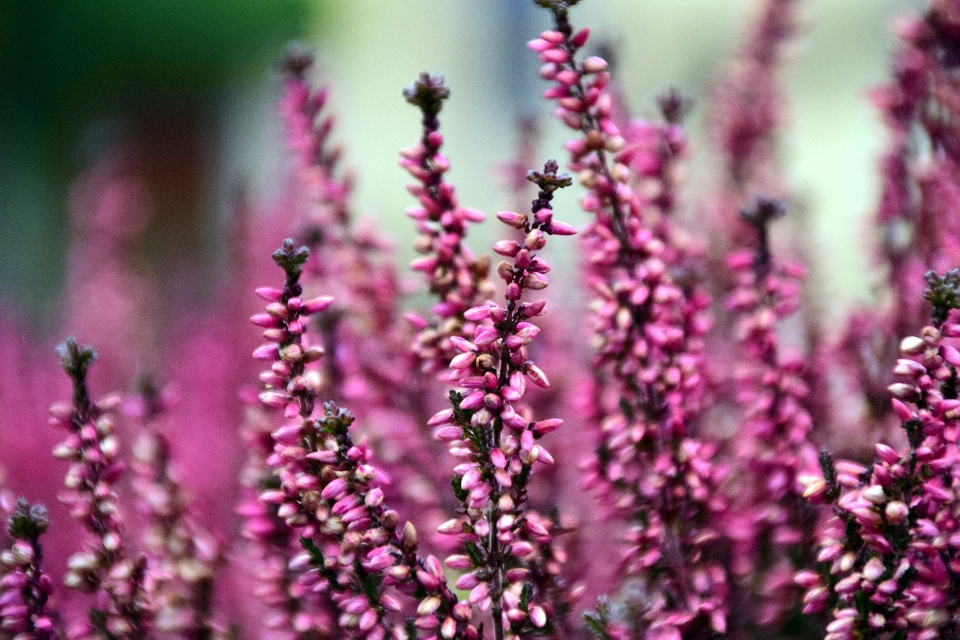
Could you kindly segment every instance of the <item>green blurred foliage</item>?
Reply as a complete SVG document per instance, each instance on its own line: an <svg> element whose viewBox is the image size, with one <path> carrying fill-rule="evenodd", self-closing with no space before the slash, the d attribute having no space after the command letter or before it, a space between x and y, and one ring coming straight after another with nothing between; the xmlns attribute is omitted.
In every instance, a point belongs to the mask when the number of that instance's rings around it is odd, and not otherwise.
<svg viewBox="0 0 960 640"><path fill-rule="evenodd" d="M166 111L164 126L169 128L171 119L184 118L185 129L196 128L222 91L246 84L257 87L287 40L303 36L317 10L306 0L0 0L0 275L0 296L15 300L14 306L38 315L56 299L69 226L66 211L67 187L77 172L93 159L78 157L79 142L85 127L96 118L132 119L140 129L150 127L151 110Z"/></svg>

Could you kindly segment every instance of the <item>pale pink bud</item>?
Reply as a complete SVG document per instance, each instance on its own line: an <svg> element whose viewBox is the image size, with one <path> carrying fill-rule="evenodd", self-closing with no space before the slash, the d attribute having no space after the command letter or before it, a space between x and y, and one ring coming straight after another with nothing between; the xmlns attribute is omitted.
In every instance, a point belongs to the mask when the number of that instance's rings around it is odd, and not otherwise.
<svg viewBox="0 0 960 640"><path fill-rule="evenodd" d="M361 616L358 623L359 629L363 631L369 631L376 625L379 618L376 610L372 608L368 608Z"/></svg>
<svg viewBox="0 0 960 640"><path fill-rule="evenodd" d="M337 477L327 485L321 493L321 498L326 500L333 499L338 499L342 497L346 491L348 486L346 479L341 477Z"/></svg>
<svg viewBox="0 0 960 640"><path fill-rule="evenodd" d="M497 214L497 218L509 226L519 229L522 229L527 223L527 215L509 211L502 211Z"/></svg>
<svg viewBox="0 0 960 640"><path fill-rule="evenodd" d="M279 349L277 344L267 344L256 349L252 354L254 359L265 361L274 360L279 357Z"/></svg>
<svg viewBox="0 0 960 640"><path fill-rule="evenodd" d="M481 321L489 317L489 308L486 306L481 306L477 307L474 307L464 312L464 319L474 322Z"/></svg>
<svg viewBox="0 0 960 640"><path fill-rule="evenodd" d="M576 228L569 224L562 222L563 221L552 220L544 229L545 232L552 235L566 236L575 235L577 232Z"/></svg>
<svg viewBox="0 0 960 640"><path fill-rule="evenodd" d="M820 577L816 572L805 570L797 573L794 577L794 582L799 586L803 588L808 589L818 586L822 582Z"/></svg>
<svg viewBox="0 0 960 640"><path fill-rule="evenodd" d="M461 489L468 490L472 489L482 482L482 478L479 469L475 468L471 468L462 478L461 483Z"/></svg>
<svg viewBox="0 0 960 640"><path fill-rule="evenodd" d="M461 520L454 518L445 522L438 527L438 533L446 535L455 535L463 532L464 528L464 524Z"/></svg>
<svg viewBox="0 0 960 640"><path fill-rule="evenodd" d="M555 45L541 38L527 41L527 47L532 50L538 53L541 53L555 46Z"/></svg>
<svg viewBox="0 0 960 640"><path fill-rule="evenodd" d="M543 608L538 605L530 609L530 617L531 621L535 627L540 628L545 627L547 620L546 614Z"/></svg>
<svg viewBox="0 0 960 640"><path fill-rule="evenodd" d="M897 464L900 460L900 455L891 447L882 443L877 443L875 446L875 450L880 459L889 464Z"/></svg>
<svg viewBox="0 0 960 640"><path fill-rule="evenodd" d="M516 242L512 240L501 240L493 245L493 250L500 255L507 257L514 257L520 249L520 245Z"/></svg>
<svg viewBox="0 0 960 640"><path fill-rule="evenodd" d="M455 356L450 362L450 367L453 369L466 369L471 367L476 359L476 355L473 351L468 351Z"/></svg>
<svg viewBox="0 0 960 640"><path fill-rule="evenodd" d="M434 434L434 439L441 442L452 442L460 439L463 437L462 428L455 426L448 426L438 429Z"/></svg>
<svg viewBox="0 0 960 640"><path fill-rule="evenodd" d="M909 514L909 510L906 504L900 501L893 501L888 503L885 509L885 514L889 523L896 525L903 523L907 518Z"/></svg>
<svg viewBox="0 0 960 640"><path fill-rule="evenodd" d="M485 214L481 211L477 209L468 207L462 207L457 209L463 216L467 220L471 222L478 223L485 221Z"/></svg>
<svg viewBox="0 0 960 640"><path fill-rule="evenodd" d="M877 557L872 557L866 564L863 570L863 574L866 579L872 582L876 582L880 579L884 572L884 566L882 560Z"/></svg>
<svg viewBox="0 0 960 640"><path fill-rule="evenodd" d="M322 296L308 301L302 304L301 311L307 315L312 315L320 312L326 309L334 302L334 298L330 296Z"/></svg>
<svg viewBox="0 0 960 640"><path fill-rule="evenodd" d="M949 345L942 345L940 348L940 354L947 363L954 367L960 367L960 351Z"/></svg>
<svg viewBox="0 0 960 640"><path fill-rule="evenodd" d="M283 292L279 289L268 287L262 287L255 289L255 293L262 299L267 302L277 302L282 299Z"/></svg>
<svg viewBox="0 0 960 640"><path fill-rule="evenodd" d="M281 326L281 320L271 314L265 313L260 313L251 317L250 320L254 325L266 328L273 328Z"/></svg>
<svg viewBox="0 0 960 640"><path fill-rule="evenodd" d="M918 390L916 386L904 383L895 383L888 386L888 392L896 398L909 401L916 399L918 395Z"/></svg>
<svg viewBox="0 0 960 640"><path fill-rule="evenodd" d="M436 426L448 423L453 417L453 409L446 409L437 413L429 419L428 426Z"/></svg>
<svg viewBox="0 0 960 640"><path fill-rule="evenodd" d="M910 420L913 416L913 412L901 401L895 398L891 399L892 406L899 419L903 421Z"/></svg>
<svg viewBox="0 0 960 640"><path fill-rule="evenodd" d="M885 503L887 501L887 497L882 487L878 485L871 485L862 491L863 498L872 503L877 505Z"/></svg>
<svg viewBox="0 0 960 640"><path fill-rule="evenodd" d="M456 588L462 590L472 589L479 584L479 580L475 574L471 572L463 575L458 578L455 584Z"/></svg>
<svg viewBox="0 0 960 640"><path fill-rule="evenodd" d="M526 363L524 366L524 372L531 380L535 384L543 388L549 388L549 382L545 374L534 363Z"/></svg>
<svg viewBox="0 0 960 640"><path fill-rule="evenodd" d="M469 556L465 555L450 555L445 561L445 563L449 568L459 570L472 568L473 563Z"/></svg>
<svg viewBox="0 0 960 640"><path fill-rule="evenodd" d="M917 355L923 352L925 348L925 344L923 340L916 336L910 336L903 339L900 344L900 351L906 355Z"/></svg>
<svg viewBox="0 0 960 640"><path fill-rule="evenodd" d="M481 583L474 587L471 591L468 598L468 602L471 604L476 604L485 598L489 595L489 589L486 583Z"/></svg>
<svg viewBox="0 0 960 640"><path fill-rule="evenodd" d="M284 408L290 399L288 395L283 393L271 391L267 391L259 394L258 398L265 406L276 408Z"/></svg>

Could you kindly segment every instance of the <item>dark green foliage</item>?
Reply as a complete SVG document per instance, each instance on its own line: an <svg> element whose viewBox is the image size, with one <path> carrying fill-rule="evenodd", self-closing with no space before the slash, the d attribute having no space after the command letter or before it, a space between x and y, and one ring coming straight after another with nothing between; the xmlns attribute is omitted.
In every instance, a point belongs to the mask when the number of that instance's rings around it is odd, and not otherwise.
<svg viewBox="0 0 960 640"><path fill-rule="evenodd" d="M926 272L925 277L928 285L923 294L924 298L932 304L932 320L934 324L938 328L947 320L950 310L960 308L960 269L953 269L946 272L942 277L934 271Z"/></svg>

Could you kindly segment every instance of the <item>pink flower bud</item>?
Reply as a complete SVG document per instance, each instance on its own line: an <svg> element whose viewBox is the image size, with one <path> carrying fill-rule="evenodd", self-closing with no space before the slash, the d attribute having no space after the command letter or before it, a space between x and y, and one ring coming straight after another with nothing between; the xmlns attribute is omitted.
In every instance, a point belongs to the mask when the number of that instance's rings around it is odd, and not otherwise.
<svg viewBox="0 0 960 640"><path fill-rule="evenodd" d="M279 289L268 287L262 287L255 289L256 295L267 302L277 302L282 299L283 292Z"/></svg>
<svg viewBox="0 0 960 640"><path fill-rule="evenodd" d="M906 355L917 355L923 352L925 348L925 343L921 338L914 336L910 336L903 339L900 344L900 351Z"/></svg>
<svg viewBox="0 0 960 640"><path fill-rule="evenodd" d="M885 514L888 521L892 524L897 525L903 523L907 518L909 514L909 510L906 504L900 501L892 501L887 504L885 508Z"/></svg>
<svg viewBox="0 0 960 640"><path fill-rule="evenodd" d="M312 299L302 304L301 311L306 315L312 315L320 312L326 309L334 302L334 298L330 296L324 296Z"/></svg>
<svg viewBox="0 0 960 640"><path fill-rule="evenodd" d="M570 43L574 48L578 48L582 47L586 43L589 38L591 31L589 27L584 27L579 31L570 39Z"/></svg>
<svg viewBox="0 0 960 640"><path fill-rule="evenodd" d="M591 56L584 59L582 65L585 73L594 74L606 71L608 65L605 59L595 56Z"/></svg>
<svg viewBox="0 0 960 640"><path fill-rule="evenodd" d="M254 359L265 361L274 360L279 357L279 347L275 344L267 344L256 349L252 354Z"/></svg>
<svg viewBox="0 0 960 640"><path fill-rule="evenodd" d="M527 222L527 215L509 211L502 211L497 214L497 218L509 226L519 229L523 229Z"/></svg>

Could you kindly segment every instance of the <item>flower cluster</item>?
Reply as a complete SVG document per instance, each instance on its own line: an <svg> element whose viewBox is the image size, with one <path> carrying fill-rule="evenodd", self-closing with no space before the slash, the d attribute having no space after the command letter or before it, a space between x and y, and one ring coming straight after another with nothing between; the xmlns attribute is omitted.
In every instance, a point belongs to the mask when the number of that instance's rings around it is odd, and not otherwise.
<svg viewBox="0 0 960 640"><path fill-rule="evenodd" d="M717 489L724 476L724 466L714 464L715 447L690 435L691 424L701 408L706 387L702 371L703 337L710 324L704 314L710 300L688 276L696 262L695 252L668 219L676 205L675 178L685 143L678 123L685 107L678 93L669 94L660 101L667 123L661 126L634 120L622 131L616 123L605 60L593 56L578 62L576 54L587 42L589 30L572 31L565 2L542 2L553 12L556 26L528 44L542 59L541 77L557 83L543 95L557 101L556 115L581 135L566 144L573 168L588 191L581 205L594 218L582 235L589 265L587 282L597 297L592 303L594 394L592 416L598 427L597 454L585 462L585 484L631 521L624 569L643 578L646 591L642 629L667 637L701 627L723 633L726 628L727 591L725 570L710 555L711 543L718 537L711 520L725 509L725 501Z"/></svg>
<svg viewBox="0 0 960 640"><path fill-rule="evenodd" d="M431 291L439 300L431 310L440 322L435 327L415 318L420 329L415 346L426 373L441 373L456 354L449 338L468 335L470 330L463 312L480 303L493 292L487 279L491 261L486 256L474 257L464 243L468 223L480 222L485 218L481 211L459 205L453 186L443 178L450 165L449 160L439 152L444 139L439 131L438 113L450 94L441 77L423 73L415 83L404 91L405 99L421 110L423 129L421 139L416 146L402 151L400 163L419 183L408 188L420 204L405 211L415 222L421 236L416 245L417 251L426 256L413 261L411 269L424 273Z"/></svg>
<svg viewBox="0 0 960 640"><path fill-rule="evenodd" d="M317 386L296 383L297 378L306 379L315 375L300 362L298 368L285 374L289 379L290 404L273 402L268 390L259 398L268 407L286 406L285 414L289 421L273 434L274 451L266 463L276 469L280 488L262 492L260 498L263 503L278 505L277 514L290 527L299 532L305 552L292 560L290 568L301 573L298 583L328 597L339 609L338 625L354 636L379 640L389 635L398 640L404 637L403 628L387 619L389 613L401 610L401 601L384 590L389 586L426 595L420 600L415 627L428 630L443 627L445 637L476 637L477 631L469 622L469 608L458 607L456 597L447 586L439 561L431 555L424 560L417 556L417 533L410 522L400 528L398 514L384 504L386 476L369 462L370 451L365 443L354 444L347 431L354 419L349 413L327 402L322 418L313 419ZM304 246L297 250L289 239L274 257L288 275L283 291L273 290L269 297L289 311L283 326L332 303L329 297L315 304L298 302L300 269L310 253ZM304 342L301 330L289 342L299 346Z"/></svg>
<svg viewBox="0 0 960 640"><path fill-rule="evenodd" d="M540 331L530 320L544 313L546 301L522 302L525 292L546 289L549 265L536 253L545 247L547 234L571 235L574 228L555 219L550 205L554 191L572 183L570 176L557 174L557 162L548 161L542 172L531 172L529 178L541 189L529 215L506 210L497 216L505 224L524 233L523 241L502 240L494 245L494 251L505 258L496 269L506 286L504 307L492 302L466 310L464 316L477 324L472 341L457 337L450 339L460 352L450 363L450 380L461 388L450 395L453 406L432 417L437 439L450 443L450 453L460 462L454 470L454 491L464 508L464 516L445 523L440 532L465 537L465 554L447 557L446 565L453 569L470 570L457 580L456 587L471 590L467 601L482 611L491 610L496 637L521 637L547 625L548 615L533 593L533 583L526 581L534 546L518 535L522 530L548 543L552 534L536 519L526 518L522 509L534 463L552 464L553 458L537 440L561 426L561 419L532 420L521 403L528 381L544 389L549 383L545 374L528 358L527 347Z"/></svg>
<svg viewBox="0 0 960 640"><path fill-rule="evenodd" d="M90 347L78 345L72 338L59 347L63 369L73 381L72 404L54 404L50 410L50 424L67 430L69 435L54 451L54 456L72 462L64 481L67 491L60 498L70 505L72 514L94 537L84 551L78 552L70 558L65 582L69 587L97 595L100 601L91 613L89 622L77 626L69 635L76 638L146 638L152 625L153 605L150 599L151 587L144 557L130 558L125 550L115 485L125 467L117 457L119 444L114 432L114 421L108 412L118 406L121 398L114 396L96 403L90 395L87 384L87 373L96 355Z"/></svg>
<svg viewBox="0 0 960 640"><path fill-rule="evenodd" d="M797 595L792 593L792 573L806 561L793 551L808 547L814 516L803 500L798 476L816 466L816 453L808 439L812 423L803 403L808 390L803 379L803 360L783 355L777 329L778 323L798 310L798 281L804 272L799 266L774 260L769 244L768 226L786 211L778 200L760 198L742 213L745 220L757 230L757 250L733 253L728 261L738 280L737 287L727 299L727 308L737 316L736 332L745 353L743 369L737 372L737 400L744 415L736 441L737 453L746 468L730 532L734 545L733 569L740 582L759 599L757 619L763 626L782 621L796 605Z"/></svg>
<svg viewBox="0 0 960 640"><path fill-rule="evenodd" d="M960 85L951 69L957 57L953 33L957 27L956 9L951 2L935 1L922 16L901 17L896 26L902 45L892 60L892 81L874 90L871 96L886 125L887 145L880 162L880 194L874 220L879 232L878 261L883 268L888 292L873 308L864 309L851 318L846 338L847 364L853 368L854 394L858 385L867 402L866 426L888 438L897 436L896 420L886 399L885 389L891 381L890 372L898 356L897 337L914 333L926 323L929 310L922 300L923 274L929 270L943 272L960 264L960 244L957 239L960 228L960 182L957 177L960 158L957 146Z"/></svg>
<svg viewBox="0 0 960 640"><path fill-rule="evenodd" d="M189 499L170 466L171 451L168 438L159 432L147 432L134 445L135 473L134 487L140 500L139 507L151 526L145 537L149 567L155 574L154 598L157 610L156 625L158 629L191 638L214 637L216 628L212 620L215 574L223 559L217 542L210 533L199 526L189 511Z"/></svg>
<svg viewBox="0 0 960 640"><path fill-rule="evenodd" d="M415 180L416 270L426 277L432 308L407 312L385 241L353 218L351 173L342 167L325 87L311 85L313 57L296 48L287 52L280 110L292 159L290 177L274 218L245 203L230 248L230 291L251 289L270 250L285 279L279 287L259 287L260 311L237 297L208 296L209 310L173 308L170 331L146 310L160 279L134 277L134 241L145 228L138 180L115 157L78 191L77 245L67 280L67 298L85 311L72 318L106 344L100 377L119 388L140 370L136 392L93 401L89 379L93 350L68 339L59 349L74 397L50 408L50 424L67 433L53 454L69 463L62 507L49 501L42 475L27 474L34 445L19 426L33 404L46 405L46 368L33 365L23 332L0 318L0 455L10 475L0 477L0 624L0 640L240 640L515 640L549 639L741 640L956 640L960 631L960 268L937 275L960 257L956 231L960 11L956 0L932 0L923 19L902 22L895 83L875 95L892 130L880 217L893 309L855 313L845 338L809 315L802 330L792 318L803 302L803 268L774 258L771 225L786 209L779 199L756 194L781 192L774 144L783 108L776 72L797 18L798 0L758 0L758 20L716 95L716 140L726 184L692 207L682 195L690 146L682 121L692 103L674 89L661 95L656 118L633 118L604 58L588 54L591 33L570 23L575 0L537 0L554 22L532 41L556 116L570 134L566 175L555 160L527 172L540 140L528 122L509 172L509 198L534 200L495 217L506 226L491 249L499 263L467 249L467 233L484 215L457 202L437 118L450 93L440 77L423 73L404 96L422 112L422 138L399 162ZM586 301L581 314L557 291L551 237L576 234ZM845 430L863 398L875 432L897 420L899 431L875 446ZM575 181L587 222L579 231L553 212ZM255 386L250 329L240 334L230 320L250 316L263 338L253 356L262 366ZM57 509L72 512L83 533L79 552ZM720 212L737 226L700 234ZM75 265L100 247L105 257L98 265ZM168 331L178 348L162 353L157 343ZM121 478L128 459L135 474L129 490ZM245 453L238 494L229 485ZM164 391L141 381L169 376ZM112 309L90 292L119 298ZM934 267L921 294L920 270ZM816 454L812 441L840 449ZM30 496L15 503L7 486Z"/></svg>
<svg viewBox="0 0 960 640"><path fill-rule="evenodd" d="M948 342L960 335L960 325L951 311L960 307L960 271L953 270L942 277L930 272L926 297L933 305L933 322L914 336L905 337L900 344L901 356L894 370L900 381L891 385L892 405L906 435L909 446L900 450L878 442L875 461L869 467L849 461L834 462L828 454L821 455L822 477L808 477L805 495L813 501L832 503L834 512L819 541L820 572L804 571L796 575L796 582L806 589L805 612L814 612L830 607L833 619L827 627L827 640L843 640L891 632L913 640L951 637L956 634L960 603L952 586L960 576L960 483L956 445L960 404L957 368L960 364L960 352Z"/></svg>
<svg viewBox="0 0 960 640"><path fill-rule="evenodd" d="M50 524L46 510L41 504L32 506L23 498L17 501L15 510L10 516L6 531L13 540L11 548L0 554L1 575L0 580L0 630L17 638L34 638L38 640L47 640L57 637L57 630L53 619L47 607L47 602L53 590L53 583L50 577L42 568L42 549L38 540Z"/></svg>

